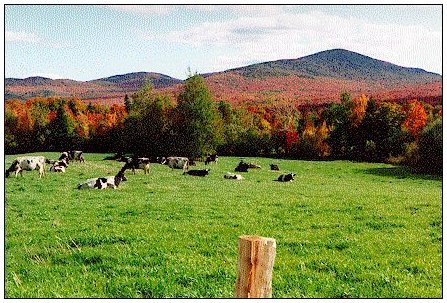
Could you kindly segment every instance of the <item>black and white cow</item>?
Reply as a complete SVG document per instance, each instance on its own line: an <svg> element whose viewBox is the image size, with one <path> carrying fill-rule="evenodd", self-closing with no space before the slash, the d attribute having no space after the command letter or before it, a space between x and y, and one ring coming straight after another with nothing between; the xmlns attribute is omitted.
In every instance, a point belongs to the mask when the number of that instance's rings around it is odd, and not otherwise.
<svg viewBox="0 0 447 303"><path fill-rule="evenodd" d="M193 176L201 176L203 177L209 174L209 169L204 169L200 170L192 170L186 171L182 174L187 174Z"/></svg>
<svg viewBox="0 0 447 303"><path fill-rule="evenodd" d="M126 181L127 180L125 176L124 175L125 170L129 167L126 163L123 168L114 176L101 177L88 179L83 183L78 184L77 188L80 189L100 189L111 188L116 189L122 181Z"/></svg>
<svg viewBox="0 0 447 303"><path fill-rule="evenodd" d="M130 168L135 176L135 170L137 169L141 169L145 172L143 173L146 174L150 172L150 159L145 157L133 157L135 158L128 159L127 163L129 170Z"/></svg>
<svg viewBox="0 0 447 303"><path fill-rule="evenodd" d="M69 159L70 161L69 157L68 152L62 152L59 158L59 161L63 160L67 162L65 163L69 163Z"/></svg>
<svg viewBox="0 0 447 303"><path fill-rule="evenodd" d="M235 169L235 171L240 172L248 172L249 164L241 160L238 165Z"/></svg>
<svg viewBox="0 0 447 303"><path fill-rule="evenodd" d="M64 158L63 160L55 161L50 161L52 162L52 166L49 169L50 172L65 172L65 171L68 166L67 160Z"/></svg>
<svg viewBox="0 0 447 303"><path fill-rule="evenodd" d="M67 163L72 160L74 161L85 162L84 156L83 155L83 151L79 151L72 150L65 152L64 153L63 151L59 159L60 160L66 159Z"/></svg>
<svg viewBox="0 0 447 303"><path fill-rule="evenodd" d="M225 179L230 179L241 180L244 178L239 174L234 174L230 172L227 172L224 176Z"/></svg>
<svg viewBox="0 0 447 303"><path fill-rule="evenodd" d="M65 167L63 166L54 166L54 165L50 167L49 171L52 172L60 172L65 173Z"/></svg>
<svg viewBox="0 0 447 303"><path fill-rule="evenodd" d="M188 170L189 168L189 159L185 157L167 157L165 161L169 167L173 170L174 168L178 169L182 169L184 172Z"/></svg>
<svg viewBox="0 0 447 303"><path fill-rule="evenodd" d="M210 155L206 157L205 161L205 165L206 165L212 162L217 163L218 159L218 155L216 154L212 154L214 155Z"/></svg>
<svg viewBox="0 0 447 303"><path fill-rule="evenodd" d="M294 173L290 173L288 174L284 174L279 176L277 180L278 181L282 182L286 182L294 180L294 177L297 175Z"/></svg>
<svg viewBox="0 0 447 303"><path fill-rule="evenodd" d="M279 171L279 166L275 164L270 164L270 169L272 170Z"/></svg>
<svg viewBox="0 0 447 303"><path fill-rule="evenodd" d="M40 178L45 175L45 157L41 156L27 156L23 157L19 157L14 160L11 165L6 171L6 177L9 177L10 174L14 172L15 176L16 178L19 172L22 177L23 175L22 173L25 169L26 171L39 170L39 178Z"/></svg>

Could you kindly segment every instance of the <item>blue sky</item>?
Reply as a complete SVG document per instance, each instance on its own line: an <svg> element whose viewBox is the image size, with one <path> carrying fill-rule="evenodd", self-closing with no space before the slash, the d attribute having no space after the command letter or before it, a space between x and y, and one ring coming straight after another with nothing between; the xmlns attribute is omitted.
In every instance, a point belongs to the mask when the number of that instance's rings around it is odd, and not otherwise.
<svg viewBox="0 0 447 303"><path fill-rule="evenodd" d="M406 67L416 67L442 74L442 15L441 6L399 5L343 5L339 6L317 5L268 6L176 5L5 5L5 77L23 78L31 76L43 76L53 78L66 78L83 81L91 80L114 75L140 71L157 72L181 79L187 78L188 71L202 73L218 71L264 61L297 58L327 49L343 48Z"/></svg>

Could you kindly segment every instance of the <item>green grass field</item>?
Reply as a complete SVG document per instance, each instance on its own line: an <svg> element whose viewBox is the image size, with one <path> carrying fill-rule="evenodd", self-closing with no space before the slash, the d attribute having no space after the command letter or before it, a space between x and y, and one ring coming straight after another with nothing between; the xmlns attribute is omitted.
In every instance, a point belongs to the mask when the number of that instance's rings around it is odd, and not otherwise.
<svg viewBox="0 0 447 303"><path fill-rule="evenodd" d="M181 170L172 171L165 165L153 164L149 176L138 170L136 176L127 171L128 180L116 190L77 190L76 185L87 178L117 174L123 163L114 161L102 161L104 154L86 154L86 164L71 163L65 174L49 173L40 180L37 171L25 172L23 177L9 177L5 182L5 298L75 298L98 297L102 298L233 297L237 270L237 240L239 235L255 235L276 238L277 252L273 274L273 298L337 298L344 297L367 298L442 298L442 178L414 175L404 169L384 164L355 163L346 161L320 162L249 158L245 160L261 165L261 169L242 173L246 179L240 181L223 179L223 174L235 168L240 158L220 157L219 163L210 165L210 175L203 178L182 175ZM269 171L269 163L277 163L282 172L297 172L296 181L285 183L272 181L281 173ZM58 153L38 153L57 160ZM6 169L16 156L5 157ZM196 168L204 168L205 164L199 162Z"/></svg>

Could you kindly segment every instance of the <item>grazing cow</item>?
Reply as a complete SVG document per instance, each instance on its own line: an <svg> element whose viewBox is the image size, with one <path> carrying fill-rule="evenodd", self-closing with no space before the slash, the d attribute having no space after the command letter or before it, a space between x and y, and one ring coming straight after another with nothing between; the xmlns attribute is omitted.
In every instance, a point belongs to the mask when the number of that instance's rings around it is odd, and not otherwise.
<svg viewBox="0 0 447 303"><path fill-rule="evenodd" d="M141 169L145 172L143 173L146 174L150 172L150 160L149 158L141 157L133 157L135 158L128 159L127 163L129 170L130 168L135 176L135 170L137 169Z"/></svg>
<svg viewBox="0 0 447 303"><path fill-rule="evenodd" d="M224 176L225 179L229 179L242 180L243 178L242 176L238 174L234 174L230 172L227 172Z"/></svg>
<svg viewBox="0 0 447 303"><path fill-rule="evenodd" d="M286 182L294 180L294 177L297 175L294 173L290 173L288 174L284 174L279 176L277 180L278 181L282 182Z"/></svg>
<svg viewBox="0 0 447 303"><path fill-rule="evenodd" d="M274 164L270 164L270 169L272 170L279 171L279 169L278 165Z"/></svg>
<svg viewBox="0 0 447 303"><path fill-rule="evenodd" d="M249 164L244 162L245 161L240 161L238 165L235 169L235 171L240 172L248 172Z"/></svg>
<svg viewBox="0 0 447 303"><path fill-rule="evenodd" d="M16 158L6 172L6 177L10 177L8 176L13 172L15 173L15 177L16 177L19 172L22 177L23 175L22 173L24 169L25 170L30 171L35 170L39 170L39 178L40 178L45 175L45 157L41 156L25 156L27 157L22 157Z"/></svg>
<svg viewBox="0 0 447 303"><path fill-rule="evenodd" d="M206 157L205 161L205 165L206 165L212 162L217 163L218 159L218 155L216 154L212 154L214 155L210 155Z"/></svg>
<svg viewBox="0 0 447 303"><path fill-rule="evenodd" d="M179 169L183 169L183 171L187 171L189 168L189 162L188 158L184 157L167 157L165 161L166 161L167 165L173 170L174 168Z"/></svg>
<svg viewBox="0 0 447 303"><path fill-rule="evenodd" d="M124 175L124 171L129 167L126 163L121 170L115 176L111 176L95 178L88 179L83 183L78 184L77 189L100 189L111 188L116 189L122 181L126 181L127 180Z"/></svg>
<svg viewBox="0 0 447 303"><path fill-rule="evenodd" d="M182 174L187 174L193 176L201 176L203 177L209 174L209 169L205 169L201 170L192 170L186 171Z"/></svg>

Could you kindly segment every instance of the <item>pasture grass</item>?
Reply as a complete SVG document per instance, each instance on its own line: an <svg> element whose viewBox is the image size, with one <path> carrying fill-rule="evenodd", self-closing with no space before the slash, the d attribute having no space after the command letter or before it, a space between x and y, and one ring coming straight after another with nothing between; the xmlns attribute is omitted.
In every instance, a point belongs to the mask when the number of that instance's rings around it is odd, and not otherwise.
<svg viewBox="0 0 447 303"><path fill-rule="evenodd" d="M345 161L321 162L252 158L245 159L263 166L243 174L245 179L241 181L223 179L223 174L234 169L239 161L237 157L219 157L219 164L210 164L210 175L205 177L183 176L180 170L172 170L163 165L152 164L150 174L145 176L140 169L134 176L129 170L126 174L128 179L116 190L77 190L75 185L88 178L117 174L123 163L114 161L103 161L104 154L86 154L86 164L71 163L65 174L49 173L40 181L37 172L25 172L23 177L5 179L5 298L198 298L233 297L237 270L237 240L240 235L257 235L276 238L277 252L273 274L273 298L442 298L442 178L412 174L404 168L383 164L357 163ZM274 182L279 173L297 172L296 180L288 183ZM269 171L269 163L278 164L282 172ZM6 168L16 156L7 155L4 160ZM39 153L51 159L59 157L57 153ZM196 168L205 168L200 161Z"/></svg>

